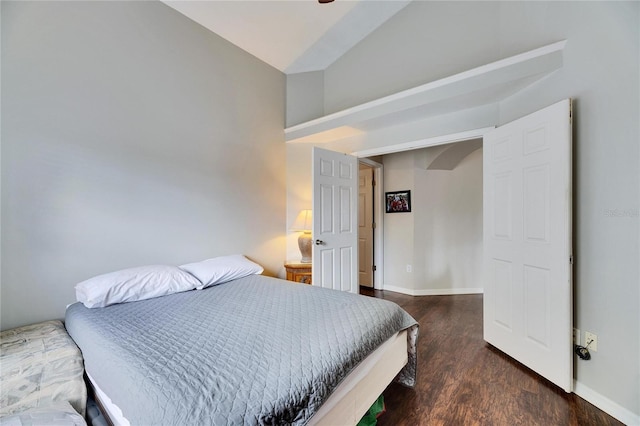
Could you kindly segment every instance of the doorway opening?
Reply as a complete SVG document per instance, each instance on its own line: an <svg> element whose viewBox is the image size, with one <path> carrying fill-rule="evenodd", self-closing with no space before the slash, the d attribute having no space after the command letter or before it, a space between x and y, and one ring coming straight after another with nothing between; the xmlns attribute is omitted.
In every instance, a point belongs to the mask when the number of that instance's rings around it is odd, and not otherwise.
<svg viewBox="0 0 640 426"><path fill-rule="evenodd" d="M453 143L403 150L375 157L380 177L384 174L387 185L380 183L374 187L374 197L383 201L378 209L374 209L375 227L380 233L380 237L375 239L374 254L376 269L386 265L385 275L381 275L374 288L379 290L384 289L417 296L424 295L473 294L482 292L480 280L482 264L482 139L476 138ZM385 191L397 191L412 190L412 214L385 214ZM362 238L359 242L360 271L364 272L366 265L365 256L369 250ZM364 174L369 177L371 170L366 164L360 166L362 184ZM360 220L366 215L359 211ZM363 209L361 200L358 208Z"/></svg>
<svg viewBox="0 0 640 426"><path fill-rule="evenodd" d="M375 238L374 240L375 219L373 207L374 195L374 170L370 165L360 162L358 173L358 275L359 287L374 288L374 275L375 265L373 261Z"/></svg>
<svg viewBox="0 0 640 426"><path fill-rule="evenodd" d="M383 166L378 158L359 158L358 193L358 273L360 289L374 289L381 290L383 281L383 227L378 223L382 220L383 198Z"/></svg>

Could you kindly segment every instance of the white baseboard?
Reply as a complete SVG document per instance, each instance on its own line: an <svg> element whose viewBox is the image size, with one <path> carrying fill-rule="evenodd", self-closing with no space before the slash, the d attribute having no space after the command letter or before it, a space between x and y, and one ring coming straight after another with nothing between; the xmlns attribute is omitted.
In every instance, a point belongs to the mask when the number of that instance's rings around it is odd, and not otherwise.
<svg viewBox="0 0 640 426"><path fill-rule="evenodd" d="M577 381L574 381L574 393L580 397L628 426L636 426L640 425L640 415L632 412L581 383Z"/></svg>
<svg viewBox="0 0 640 426"><path fill-rule="evenodd" d="M445 289L429 289L415 290L415 295L419 296L434 295L452 295L475 294L483 294L483 288L447 288Z"/></svg>
<svg viewBox="0 0 640 426"><path fill-rule="evenodd" d="M408 295L415 296L442 295L449 295L472 294L482 294L484 289L480 288L456 288L434 289L420 289L416 290L400 287L389 285L384 285L383 290L391 291Z"/></svg>

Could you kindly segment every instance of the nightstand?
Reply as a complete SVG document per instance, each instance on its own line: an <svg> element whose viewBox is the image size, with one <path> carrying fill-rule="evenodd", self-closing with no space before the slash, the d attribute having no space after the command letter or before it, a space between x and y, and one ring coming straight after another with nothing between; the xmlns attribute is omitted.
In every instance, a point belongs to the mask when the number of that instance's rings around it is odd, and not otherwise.
<svg viewBox="0 0 640 426"><path fill-rule="evenodd" d="M284 264L286 271L286 278L287 280L311 285L312 281L312 263L287 262Z"/></svg>

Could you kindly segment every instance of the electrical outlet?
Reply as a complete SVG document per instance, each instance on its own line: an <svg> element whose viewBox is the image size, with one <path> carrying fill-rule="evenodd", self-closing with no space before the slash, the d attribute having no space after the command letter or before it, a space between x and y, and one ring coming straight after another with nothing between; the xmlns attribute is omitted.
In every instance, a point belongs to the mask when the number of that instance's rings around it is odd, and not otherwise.
<svg viewBox="0 0 640 426"><path fill-rule="evenodd" d="M581 344L580 333L581 333L579 329L575 328L573 330L573 341L574 345L579 345Z"/></svg>
<svg viewBox="0 0 640 426"><path fill-rule="evenodd" d="M408 264L406 266L406 271L407 273L411 273L412 271L412 265Z"/></svg>
<svg viewBox="0 0 640 426"><path fill-rule="evenodd" d="M584 345L589 351L596 352L598 348L597 335L587 331L585 331L584 334Z"/></svg>

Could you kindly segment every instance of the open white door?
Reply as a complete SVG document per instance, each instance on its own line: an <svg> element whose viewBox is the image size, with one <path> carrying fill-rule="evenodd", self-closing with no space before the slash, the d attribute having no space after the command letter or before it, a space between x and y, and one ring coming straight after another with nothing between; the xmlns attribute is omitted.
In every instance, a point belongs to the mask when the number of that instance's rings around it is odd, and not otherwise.
<svg viewBox="0 0 640 426"><path fill-rule="evenodd" d="M565 100L544 109L493 130L484 137L483 161L484 283L484 339L489 343L570 393L573 384L572 305L572 245L571 124L571 100Z"/></svg>
<svg viewBox="0 0 640 426"><path fill-rule="evenodd" d="M374 246L373 193L374 170L368 165L359 162L358 187L358 285L370 288L374 287L373 262Z"/></svg>
<svg viewBox="0 0 640 426"><path fill-rule="evenodd" d="M358 293L358 255L357 251L358 237L357 207L358 187L358 165L356 157L315 147L313 147L313 182L313 253L312 284L327 288Z"/></svg>

